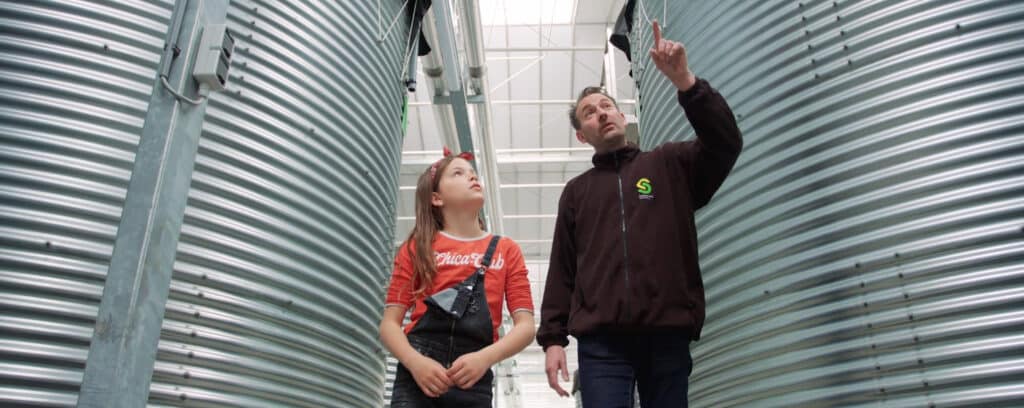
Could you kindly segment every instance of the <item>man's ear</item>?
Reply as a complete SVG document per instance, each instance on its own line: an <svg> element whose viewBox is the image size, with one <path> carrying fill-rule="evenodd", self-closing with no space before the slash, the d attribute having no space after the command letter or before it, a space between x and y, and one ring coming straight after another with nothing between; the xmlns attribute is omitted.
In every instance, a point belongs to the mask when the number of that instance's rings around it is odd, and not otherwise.
<svg viewBox="0 0 1024 408"><path fill-rule="evenodd" d="M431 204L434 206L438 207L442 207L443 206L443 202L438 193L436 192L432 192L431 195Z"/></svg>
<svg viewBox="0 0 1024 408"><path fill-rule="evenodd" d="M587 144L589 142L585 139L581 130L575 130L575 135L577 139L580 143Z"/></svg>

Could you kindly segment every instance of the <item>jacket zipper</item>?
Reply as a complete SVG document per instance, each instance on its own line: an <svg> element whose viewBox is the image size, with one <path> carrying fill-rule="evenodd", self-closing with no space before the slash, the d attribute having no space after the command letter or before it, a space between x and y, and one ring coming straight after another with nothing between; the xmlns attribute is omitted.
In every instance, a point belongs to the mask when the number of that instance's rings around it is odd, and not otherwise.
<svg viewBox="0 0 1024 408"><path fill-rule="evenodd" d="M623 250L624 254L623 263L625 279L626 295L626 312L627 318L630 318L631 313L630 312L629 302L631 294L628 266L628 249L627 232L623 191L622 186L621 167L617 156L612 156L615 157L616 167L616 171L618 182L618 189L620 205L621 228L623 241Z"/></svg>

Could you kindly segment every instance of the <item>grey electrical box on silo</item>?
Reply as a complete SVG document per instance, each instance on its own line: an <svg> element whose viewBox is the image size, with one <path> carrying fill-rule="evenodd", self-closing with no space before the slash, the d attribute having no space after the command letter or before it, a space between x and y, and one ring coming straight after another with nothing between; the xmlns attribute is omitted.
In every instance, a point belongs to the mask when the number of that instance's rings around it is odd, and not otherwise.
<svg viewBox="0 0 1024 408"><path fill-rule="evenodd" d="M228 78L228 73L234 46L234 40L225 24L211 24L204 29L193 74L194 79L201 85L206 85L210 91L218 91L225 88Z"/></svg>

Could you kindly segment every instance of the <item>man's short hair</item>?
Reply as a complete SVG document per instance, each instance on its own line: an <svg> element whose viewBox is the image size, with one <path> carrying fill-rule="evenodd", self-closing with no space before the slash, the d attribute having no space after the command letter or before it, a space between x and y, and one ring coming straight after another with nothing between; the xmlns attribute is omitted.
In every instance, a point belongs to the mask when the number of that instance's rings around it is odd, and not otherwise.
<svg viewBox="0 0 1024 408"><path fill-rule="evenodd" d="M615 98L608 94L602 87L596 86L590 86L583 89L579 95L575 103L570 106L569 115L572 126L575 130L579 130L581 126L580 121L576 114L577 107L581 100L590 95L595 94L600 94L609 98L618 110L618 106Z"/></svg>

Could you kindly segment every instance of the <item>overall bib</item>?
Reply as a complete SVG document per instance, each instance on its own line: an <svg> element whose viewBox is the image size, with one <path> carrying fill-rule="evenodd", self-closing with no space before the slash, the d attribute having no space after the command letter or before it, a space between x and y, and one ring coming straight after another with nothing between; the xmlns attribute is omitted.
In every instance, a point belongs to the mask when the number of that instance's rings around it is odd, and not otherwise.
<svg viewBox="0 0 1024 408"><path fill-rule="evenodd" d="M427 311L407 335L410 344L419 353L438 362L446 368L450 368L453 362L462 355L480 350L493 343L493 325L486 297L484 277L500 236L494 235L491 240L479 268L469 277L454 287L440 291L426 299ZM492 393L493 371L489 369L474 386L466 390L453 386L438 398L430 398L423 393L408 370L401 363L397 367L391 402L391 408L492 407Z"/></svg>

